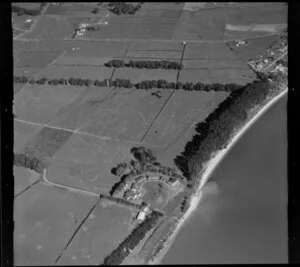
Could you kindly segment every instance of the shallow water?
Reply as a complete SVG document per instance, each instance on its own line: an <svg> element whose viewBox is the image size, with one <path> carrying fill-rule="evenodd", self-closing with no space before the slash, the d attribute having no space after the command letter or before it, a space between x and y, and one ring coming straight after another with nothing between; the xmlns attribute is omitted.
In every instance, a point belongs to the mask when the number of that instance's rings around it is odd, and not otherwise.
<svg viewBox="0 0 300 267"><path fill-rule="evenodd" d="M246 133L231 150L210 178L208 183L203 189L204 196L198 208L177 236L174 243L162 261L162 264L197 264L248 263L287 263L287 152L286 107L287 97L285 96L262 116Z"/></svg>

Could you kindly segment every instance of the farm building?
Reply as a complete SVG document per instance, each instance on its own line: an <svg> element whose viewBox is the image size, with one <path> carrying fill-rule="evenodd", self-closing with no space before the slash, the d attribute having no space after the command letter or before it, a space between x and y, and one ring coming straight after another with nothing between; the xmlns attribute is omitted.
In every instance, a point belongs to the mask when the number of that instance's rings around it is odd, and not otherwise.
<svg viewBox="0 0 300 267"><path fill-rule="evenodd" d="M145 219L146 213L144 211L140 211L142 212L139 212L137 216L137 220L142 221Z"/></svg>

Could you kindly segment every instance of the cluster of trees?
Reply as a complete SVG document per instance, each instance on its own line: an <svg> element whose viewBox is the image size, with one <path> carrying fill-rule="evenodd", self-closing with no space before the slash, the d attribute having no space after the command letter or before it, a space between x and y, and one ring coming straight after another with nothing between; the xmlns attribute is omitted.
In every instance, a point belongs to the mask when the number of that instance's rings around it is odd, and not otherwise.
<svg viewBox="0 0 300 267"><path fill-rule="evenodd" d="M127 64L122 60L115 59L109 61L104 64L107 67L121 68L122 67L134 68L143 69L172 69L179 70L183 69L183 64L177 62L164 60L158 61L152 61L148 60L138 61L129 60Z"/></svg>
<svg viewBox="0 0 300 267"><path fill-rule="evenodd" d="M39 173L42 173L45 168L43 164L40 160L35 157L31 157L27 155L23 154L14 154L14 165L24 167L35 171Z"/></svg>
<svg viewBox="0 0 300 267"><path fill-rule="evenodd" d="M99 12L99 8L97 7L95 7L91 12L91 13L96 14Z"/></svg>
<svg viewBox="0 0 300 267"><path fill-rule="evenodd" d="M111 169L111 173L115 175L120 177L120 181L114 184L115 185L111 188L110 195L115 196L122 192L126 185L133 181L136 176L148 172L160 173L170 177L170 181L177 179L183 180L184 178L179 174L177 172L175 168L165 166L158 162L156 158L151 150L141 146L137 147L133 147L130 151L135 159L136 160L130 160L128 163L124 162L120 163L115 167Z"/></svg>
<svg viewBox="0 0 300 267"><path fill-rule="evenodd" d="M180 82L169 82L165 80L147 80L134 84L128 79L121 79L117 78L116 80L104 79L103 81L77 78L72 77L68 79L63 78L57 79L48 79L43 77L38 80L30 79L25 76L14 76L14 83L26 83L43 85L43 84L47 83L50 85L63 85L80 86L84 86L88 87L93 85L99 87L114 87L125 88L132 89L130 88L143 89L145 90L158 88L159 89L171 89L191 91L222 91L231 92L236 90L242 87L241 85L233 84L221 84L217 83L211 84L204 84L200 82L193 84L195 83L188 82L184 83Z"/></svg>
<svg viewBox="0 0 300 267"><path fill-rule="evenodd" d="M38 9L28 9L23 7L12 5L12 12L17 13L18 16L25 15L36 16L40 14L41 13L41 9L42 7Z"/></svg>
<svg viewBox="0 0 300 267"><path fill-rule="evenodd" d="M262 102L267 97L272 87L267 77L260 80L257 80L235 91L216 108L214 112L207 117L204 122L199 123L196 127L196 133L193 137L192 140L187 143L183 152L174 159L175 164L182 172L188 181L193 181L202 169L204 163L210 159L212 153L218 150L225 148L234 130L243 122L247 119L248 111Z"/></svg>
<svg viewBox="0 0 300 267"><path fill-rule="evenodd" d="M185 196L182 201L180 207L180 211L183 213L185 213L189 207L190 205L190 197L186 196Z"/></svg>
<svg viewBox="0 0 300 267"><path fill-rule="evenodd" d="M277 61L277 63L283 65L281 66L287 67L288 63L287 57L286 59L281 59Z"/></svg>
<svg viewBox="0 0 300 267"><path fill-rule="evenodd" d="M110 200L108 201L114 202L118 204L131 207L138 210L142 210L145 206L145 204L139 204L133 203L129 201L123 199L105 195L100 195L100 198L103 199Z"/></svg>
<svg viewBox="0 0 300 267"><path fill-rule="evenodd" d="M96 25L88 25L90 26L86 26L85 29L87 31L96 31L100 29L100 26Z"/></svg>
<svg viewBox="0 0 300 267"><path fill-rule="evenodd" d="M143 174L141 173L143 172L138 169L133 169L128 173L121 176L120 181L114 184L109 192L111 196L115 197L117 195L121 192L122 192L126 185L130 183L135 179L136 175Z"/></svg>
<svg viewBox="0 0 300 267"><path fill-rule="evenodd" d="M279 71L278 72L274 72L269 74L268 77L276 83L278 84L287 83L288 75L289 74Z"/></svg>
<svg viewBox="0 0 300 267"><path fill-rule="evenodd" d="M133 250L152 228L156 225L158 221L163 215L164 214L156 210L154 210L147 216L145 220L138 225L122 243L108 256L104 259L104 261L103 265L118 265L122 263L125 258L129 255L131 250Z"/></svg>
<svg viewBox="0 0 300 267"><path fill-rule="evenodd" d="M152 163L157 161L157 159L154 155L152 151L149 149L144 148L146 147L140 146L139 147L135 147L131 148L130 153L132 153L133 157L140 162L142 166L146 164L147 163Z"/></svg>
<svg viewBox="0 0 300 267"><path fill-rule="evenodd" d="M140 3L135 6L131 4L129 4L125 2L110 2L108 5L110 11L115 14L118 15L125 14L134 15L141 7Z"/></svg>
<svg viewBox="0 0 300 267"><path fill-rule="evenodd" d="M230 92L235 90L239 88L240 86L236 84L221 84L217 83L213 84L204 84L200 82L193 84L195 83L188 82L184 83L180 82L169 82L165 80L159 79L161 80L146 80L135 84L134 87L137 89L146 89L146 90L155 88L162 89L178 89L176 90L182 89L188 91L224 91Z"/></svg>

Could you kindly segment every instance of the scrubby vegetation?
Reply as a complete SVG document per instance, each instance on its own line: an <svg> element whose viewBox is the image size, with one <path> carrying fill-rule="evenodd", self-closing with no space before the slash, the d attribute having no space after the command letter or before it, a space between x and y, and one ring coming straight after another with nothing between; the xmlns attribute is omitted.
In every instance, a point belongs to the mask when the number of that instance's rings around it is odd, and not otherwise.
<svg viewBox="0 0 300 267"><path fill-rule="evenodd" d="M196 133L193 137L192 140L187 143L183 152L173 160L176 165L188 180L193 180L202 168L204 163L210 159L212 153L218 150L225 148L233 132L237 126L244 122L247 117L247 112L254 107L261 103L267 96L271 87L270 81L265 77L260 80L257 80L252 83L232 92L230 96L221 103L215 111L208 116L204 122L199 123L196 127Z"/></svg>
<svg viewBox="0 0 300 267"><path fill-rule="evenodd" d="M186 197L188 196L184 197L181 203L180 207L180 211L183 213L185 213L189 207L190 205L190 197Z"/></svg>
<svg viewBox="0 0 300 267"><path fill-rule="evenodd" d="M135 6L131 4L129 4L125 2L110 2L108 5L110 11L115 14L118 15L124 14L124 15L128 14L130 15L134 15L141 7L140 3Z"/></svg>
<svg viewBox="0 0 300 267"><path fill-rule="evenodd" d="M145 69L172 69L179 70L183 69L183 64L177 62L164 60L157 61L153 60L154 61L149 60L137 61L129 60L126 64L123 60L113 59L115 60L111 60L104 64L107 67L121 68L122 67L132 68Z"/></svg>
<svg viewBox="0 0 300 267"><path fill-rule="evenodd" d="M121 264L124 259L129 255L131 249L132 251L152 228L156 225L158 221L163 215L161 212L157 211L153 211L153 212L149 214L143 222L138 225L122 243L108 256L104 259L104 265L117 265Z"/></svg>
<svg viewBox="0 0 300 267"><path fill-rule="evenodd" d="M122 176L119 182L115 183L112 187L109 193L110 193L110 195L114 197L124 190L128 184L132 182L136 176L137 175L142 174L142 171L140 171L137 169L130 171L129 173Z"/></svg>
<svg viewBox="0 0 300 267"><path fill-rule="evenodd" d="M48 79L44 77L36 81L25 76L14 76L14 83L23 83L38 84L42 85L46 83L53 86L58 85L84 86L89 87L89 86L104 87L113 87L126 88L130 89L132 88L148 90L149 89L174 89L178 90L180 89L188 91L222 91L231 92L236 90L242 87L241 85L233 84L221 84L217 83L211 84L204 84L200 82L194 84L189 82L184 83L180 82L169 82L165 80L147 80L134 84L128 79L115 79L117 80L106 79L102 81L96 80L76 78L72 77L68 79L63 78L57 79Z"/></svg>
<svg viewBox="0 0 300 267"><path fill-rule="evenodd" d="M118 204L121 205L134 208L135 209L140 210L144 209L145 205L147 205L146 203L144 204L139 205L123 199L105 195L101 195L100 197L101 199L105 199L107 200Z"/></svg>
<svg viewBox="0 0 300 267"><path fill-rule="evenodd" d="M14 154L14 165L24 167L35 171L39 173L42 173L45 167L41 161L35 157L31 157L27 155L23 154Z"/></svg>
<svg viewBox="0 0 300 267"><path fill-rule="evenodd" d="M41 8L37 9L28 9L18 6L12 5L12 12L18 13L17 14L18 16L25 15L35 16L40 15L42 9L42 5Z"/></svg>
<svg viewBox="0 0 300 267"><path fill-rule="evenodd" d="M95 7L91 12L91 13L95 14L99 13L99 8Z"/></svg>

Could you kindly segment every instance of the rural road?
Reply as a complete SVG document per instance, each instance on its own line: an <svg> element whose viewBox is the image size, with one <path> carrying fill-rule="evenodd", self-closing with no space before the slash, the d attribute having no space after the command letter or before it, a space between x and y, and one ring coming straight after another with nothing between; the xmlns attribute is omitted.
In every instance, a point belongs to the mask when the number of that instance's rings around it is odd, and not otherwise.
<svg viewBox="0 0 300 267"><path fill-rule="evenodd" d="M86 195L100 197L100 192L99 194L84 190L83 190L76 188L68 186L67 186L60 184L54 183L48 180L46 176L47 176L47 171L48 170L44 169L43 176L43 181L47 184L52 186L61 188L78 193L80 193Z"/></svg>
<svg viewBox="0 0 300 267"><path fill-rule="evenodd" d="M272 66L279 60L285 56L286 56L288 52L287 51L285 52L280 56L272 62L262 70L264 72ZM287 47L288 46L284 47L287 48Z"/></svg>

